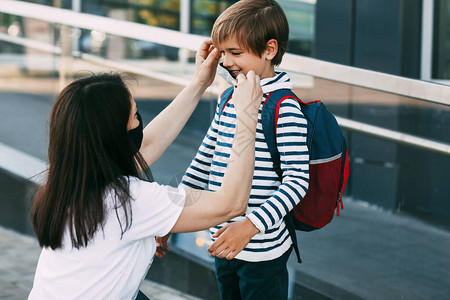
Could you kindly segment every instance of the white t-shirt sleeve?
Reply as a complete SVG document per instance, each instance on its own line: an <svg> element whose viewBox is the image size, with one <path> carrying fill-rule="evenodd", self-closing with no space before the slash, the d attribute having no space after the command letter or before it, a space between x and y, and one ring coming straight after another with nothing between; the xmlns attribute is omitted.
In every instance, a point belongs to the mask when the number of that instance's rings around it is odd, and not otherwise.
<svg viewBox="0 0 450 300"><path fill-rule="evenodd" d="M163 236L169 233L178 219L184 206L186 193L184 188L175 188L168 186L137 180L131 180L130 185L131 194L134 200L131 200L132 210L132 224L130 229L124 234L124 238L131 240L139 239L152 236Z"/></svg>

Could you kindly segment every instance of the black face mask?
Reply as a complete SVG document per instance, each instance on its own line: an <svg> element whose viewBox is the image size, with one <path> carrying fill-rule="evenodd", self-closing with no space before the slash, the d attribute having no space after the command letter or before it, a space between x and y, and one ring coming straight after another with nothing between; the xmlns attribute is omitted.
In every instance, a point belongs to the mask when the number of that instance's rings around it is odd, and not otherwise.
<svg viewBox="0 0 450 300"><path fill-rule="evenodd" d="M129 138L130 138L132 142L134 147L133 151L133 155L137 153L139 150L141 146L143 138L143 124L141 116L138 111L137 113L137 115L139 122L139 123L138 127L135 128L128 131Z"/></svg>

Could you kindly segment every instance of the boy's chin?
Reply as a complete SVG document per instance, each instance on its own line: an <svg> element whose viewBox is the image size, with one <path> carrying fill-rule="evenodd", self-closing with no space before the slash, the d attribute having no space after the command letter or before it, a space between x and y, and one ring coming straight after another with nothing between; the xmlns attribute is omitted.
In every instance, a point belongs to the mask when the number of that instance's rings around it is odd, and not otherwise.
<svg viewBox="0 0 450 300"><path fill-rule="evenodd" d="M229 70L230 75L235 79L237 79L237 78L239 74L242 74L247 75L241 72L230 72Z"/></svg>

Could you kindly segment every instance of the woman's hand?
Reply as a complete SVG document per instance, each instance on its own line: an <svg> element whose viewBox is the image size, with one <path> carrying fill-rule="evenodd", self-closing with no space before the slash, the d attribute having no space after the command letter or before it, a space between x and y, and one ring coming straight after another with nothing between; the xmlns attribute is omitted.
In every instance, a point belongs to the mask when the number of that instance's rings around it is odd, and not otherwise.
<svg viewBox="0 0 450 300"><path fill-rule="evenodd" d="M218 63L220 58L220 53L214 47L211 39L204 41L200 47L196 54L196 69L194 77L198 84L203 85L206 87L210 86L214 80Z"/></svg>
<svg viewBox="0 0 450 300"><path fill-rule="evenodd" d="M249 71L246 76L239 74L234 84L233 101L234 106L236 110L237 116L244 119L248 117L252 120L256 120L257 119L259 107L260 107L263 94L260 84L260 80L259 76L254 73L254 71Z"/></svg>

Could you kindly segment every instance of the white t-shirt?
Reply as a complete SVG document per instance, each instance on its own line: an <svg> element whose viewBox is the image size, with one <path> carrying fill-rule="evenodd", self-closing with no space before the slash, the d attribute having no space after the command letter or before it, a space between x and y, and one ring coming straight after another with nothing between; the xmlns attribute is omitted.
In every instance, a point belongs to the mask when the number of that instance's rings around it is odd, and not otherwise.
<svg viewBox="0 0 450 300"><path fill-rule="evenodd" d="M111 194L104 198L109 208L105 223L104 230L98 230L94 238L90 241L88 246L78 249L72 247L67 227L63 240L63 248L55 250L44 248L41 253L36 270L33 287L28 299L135 299L140 285L152 263L156 248L155 236L165 236L174 226L183 208L185 199L185 190L142 181L131 177L130 183L132 218L132 224L121 239L121 229L115 211L112 207L113 200ZM118 209L119 216L123 218L123 209Z"/></svg>

